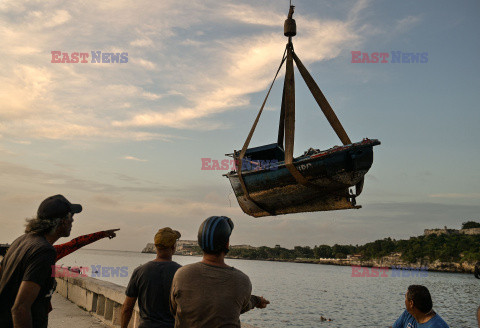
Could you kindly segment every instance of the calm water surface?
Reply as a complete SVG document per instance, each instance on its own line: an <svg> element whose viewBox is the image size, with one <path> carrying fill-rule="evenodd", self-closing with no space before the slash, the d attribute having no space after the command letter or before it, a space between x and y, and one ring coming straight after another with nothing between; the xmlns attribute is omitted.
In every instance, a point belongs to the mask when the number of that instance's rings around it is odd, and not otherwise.
<svg viewBox="0 0 480 328"><path fill-rule="evenodd" d="M233 266L247 274L252 282L254 294L266 297L272 302L265 310L256 309L241 315L241 321L261 328L272 327L346 327L350 328L363 327L389 327L404 310L404 294L409 284L421 284L428 287L432 295L434 308L452 328L469 328L476 327L475 312L480 303L480 282L470 274L460 274L428 272L428 277L407 278L395 277L351 277L352 268L339 266L226 259L227 264ZM155 254L146 254L131 252L82 249L60 260L58 264L90 267L89 276L93 265L119 267L128 266L128 277L102 277L98 278L124 286L128 284L129 278L136 267L154 258ZM200 257L175 256L173 260L183 265L199 261ZM320 322L320 316L331 318L332 322Z"/></svg>

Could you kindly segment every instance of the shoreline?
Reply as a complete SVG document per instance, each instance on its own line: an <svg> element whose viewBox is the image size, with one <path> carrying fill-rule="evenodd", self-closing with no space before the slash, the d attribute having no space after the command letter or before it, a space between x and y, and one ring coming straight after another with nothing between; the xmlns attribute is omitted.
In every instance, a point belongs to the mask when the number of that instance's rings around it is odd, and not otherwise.
<svg viewBox="0 0 480 328"><path fill-rule="evenodd" d="M274 262L281 262L296 263L311 264L324 265L347 266L374 267L382 268L387 267L391 270L394 266L397 269L401 269L426 267L426 271L436 272L455 273L472 274L474 273L475 263L471 263L465 262L461 263L455 262L444 262L436 261L432 263L425 262L409 263L396 259L386 258L365 261L345 259L311 259L307 258L287 259L276 259L272 258L266 259L257 259L241 257L234 257L226 255L226 259L246 260L250 260ZM201 257L201 254L185 254L179 253L174 255L197 257ZM137 253L134 251L125 251L111 250L112 251ZM156 254L153 252L149 252L141 251L140 253ZM0 254L0 261L4 257ZM87 250L99 250L97 249L84 249Z"/></svg>
<svg viewBox="0 0 480 328"><path fill-rule="evenodd" d="M329 265L342 266L378 267L385 267L399 269L405 268L405 269L425 267L426 271L437 272L454 273L473 274L475 264L464 262L465 263L449 262L441 262L437 261L433 263L422 262L412 263L408 263L401 261L395 261L378 259L376 260L364 261L341 259L310 259L306 258L288 259L257 259L237 257L233 257L226 255L226 259L263 261L274 262L302 263L305 264ZM201 254L174 254L176 255L197 257L201 257Z"/></svg>

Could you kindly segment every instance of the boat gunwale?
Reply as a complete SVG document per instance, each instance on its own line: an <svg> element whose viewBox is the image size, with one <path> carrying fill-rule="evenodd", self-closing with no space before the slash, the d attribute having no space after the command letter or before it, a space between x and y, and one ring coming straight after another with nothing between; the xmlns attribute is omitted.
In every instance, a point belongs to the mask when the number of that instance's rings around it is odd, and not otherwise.
<svg viewBox="0 0 480 328"><path fill-rule="evenodd" d="M353 149L357 149L367 147L373 147L382 143L377 139L370 139L366 138L359 142L341 146L335 146L326 150L310 155L302 155L294 158L293 165L298 164L303 165L311 161L319 159L325 159L349 150ZM248 175L264 173L272 169L268 168L258 168L258 167L254 170L242 171L242 176ZM228 178L238 178L238 171L232 171L222 175ZM285 161L278 161L277 164L277 170L285 168Z"/></svg>

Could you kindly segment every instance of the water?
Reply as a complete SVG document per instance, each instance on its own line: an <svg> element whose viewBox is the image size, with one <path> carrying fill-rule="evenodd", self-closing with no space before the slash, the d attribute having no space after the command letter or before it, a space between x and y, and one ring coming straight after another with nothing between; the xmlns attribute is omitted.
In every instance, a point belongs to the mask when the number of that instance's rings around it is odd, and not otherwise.
<svg viewBox="0 0 480 328"><path fill-rule="evenodd" d="M432 295L434 308L451 327L468 328L476 327L476 310L480 303L480 280L475 279L472 274L461 274L428 272L428 277L410 277L406 278L396 277L351 277L352 269L348 267L326 265L226 259L226 262L247 274L252 281L253 293L269 299L272 303L265 309L254 309L241 316L241 321L261 328L274 327L346 327L350 328L363 327L390 327L404 309L404 293L410 284L420 284L428 287ZM136 267L154 258L155 254L146 254L131 252L96 250L88 250L82 249L60 260L58 264L90 267L89 276L93 265L120 267L128 266L128 277L104 277L98 278L124 286L128 284L130 275ZM200 257L175 256L174 260L183 265L199 261ZM331 318L332 322L320 322L320 316Z"/></svg>

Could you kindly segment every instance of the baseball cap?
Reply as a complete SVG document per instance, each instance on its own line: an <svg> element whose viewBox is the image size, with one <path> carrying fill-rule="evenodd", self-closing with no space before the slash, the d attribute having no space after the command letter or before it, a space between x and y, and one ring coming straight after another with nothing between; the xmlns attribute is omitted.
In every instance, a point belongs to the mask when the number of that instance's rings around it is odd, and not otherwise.
<svg viewBox="0 0 480 328"><path fill-rule="evenodd" d="M164 227L166 228L159 229L154 238L154 245L166 248L172 247L175 243L181 236L181 235L178 231L174 230L173 230L169 227Z"/></svg>
<svg viewBox="0 0 480 328"><path fill-rule="evenodd" d="M40 205L37 212L37 218L46 220L65 217L69 213L80 213L82 210L82 206L79 204L73 204L68 201L63 195L54 195L56 196L51 196L45 199Z"/></svg>

